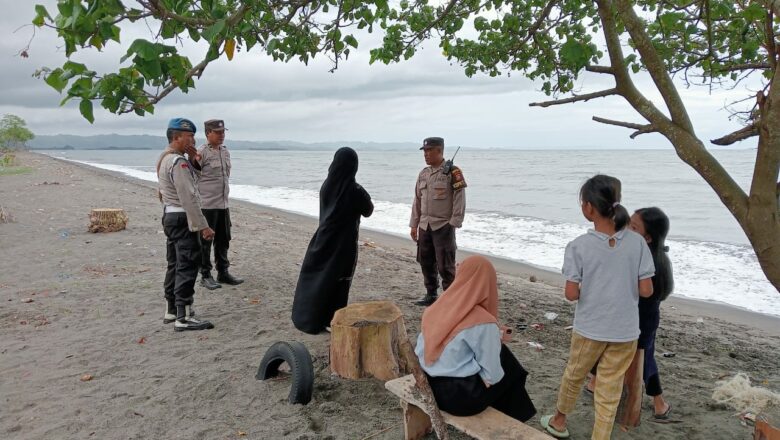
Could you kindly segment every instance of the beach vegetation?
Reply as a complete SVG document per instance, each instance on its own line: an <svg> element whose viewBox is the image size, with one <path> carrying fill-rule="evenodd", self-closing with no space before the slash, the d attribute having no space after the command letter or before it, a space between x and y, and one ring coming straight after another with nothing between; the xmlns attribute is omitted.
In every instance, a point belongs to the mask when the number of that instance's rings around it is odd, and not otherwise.
<svg viewBox="0 0 780 440"><path fill-rule="evenodd" d="M5 114L0 120L0 146L5 149L26 149L28 141L34 139L35 135L27 128L25 120L18 116L11 114Z"/></svg>
<svg viewBox="0 0 780 440"><path fill-rule="evenodd" d="M444 57L464 70L466 76L521 74L533 80L550 99L529 104L540 108L606 98L621 100L631 108L624 121L593 115L593 121L632 130L631 138L657 132L673 146L678 156L708 183L744 230L768 279L780 292L780 219L777 182L780 165L780 78L777 74L780 27L780 1L774 0L513 0L447 0L434 4L428 1L346 0L255 1L175 0L58 0L56 11L35 5L33 25L55 29L69 57L81 51L102 51L108 44L120 45L122 31L141 19L155 28L149 37L121 43L128 49L113 72L98 72L74 60L35 73L64 96L62 103L77 99L83 117L94 122L94 103L116 114L153 112L156 104L174 91L188 92L212 62L224 56L228 61L244 52L264 53L275 61L307 63L316 57L327 57L335 71L359 46L366 33L379 32L384 36L381 45L370 49L370 62L391 63L411 59L426 40L437 42ZM709 141L698 136L680 87L704 87L713 94L736 88L745 91L743 100L727 104L729 117L742 123L740 129ZM744 190L708 150L709 145L730 145L753 138L757 141L756 158L750 187ZM580 91L581 80L585 75L601 77L608 86L601 90ZM202 48L202 56L194 61L178 52L178 43Z"/></svg>

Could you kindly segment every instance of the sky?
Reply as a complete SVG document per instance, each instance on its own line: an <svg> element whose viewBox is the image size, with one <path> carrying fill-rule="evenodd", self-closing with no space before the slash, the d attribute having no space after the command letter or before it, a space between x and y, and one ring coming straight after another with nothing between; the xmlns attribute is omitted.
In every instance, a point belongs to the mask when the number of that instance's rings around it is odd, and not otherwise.
<svg viewBox="0 0 780 440"><path fill-rule="evenodd" d="M287 140L306 142L364 141L369 142L420 142L427 136L443 136L447 144L473 147L556 148L672 148L666 139L657 134L643 135L634 140L629 139L632 130L593 123L592 116L644 123L620 96L543 109L528 107L528 103L549 99L540 90L541 86L515 73L511 77L465 76L461 67L446 60L435 43L426 45L412 60L387 66L380 64L369 65L369 49L378 45L378 34L360 38L360 48L332 74L330 61L320 57L310 64L273 62L263 51L238 52L232 62L223 57L209 66L195 88L186 95L177 90L157 105L154 116L114 115L96 105L94 125L83 119L73 103L60 108L61 95L31 74L43 66L57 67L67 59L53 29L25 26L33 19L35 3L45 4L54 16L56 0L23 1L0 0L0 114L12 113L24 118L33 132L40 135L63 134L140 134L163 135L169 118L186 117L198 123L211 118L224 119L231 139L264 141ZM705 87L686 89L681 85L680 91L701 139L713 139L740 128L738 121L730 121L724 105L751 92L744 87L711 93ZM114 44L97 53L93 48L73 56L98 72L113 70L133 39L151 35L147 24L139 23L123 31L121 46ZM600 74L584 74L579 82L580 94L611 87L611 80ZM190 44L179 49L197 64L205 52L201 46ZM652 90L649 78L637 77L639 90ZM755 139L730 147L735 148L755 148ZM28 59L17 56L30 42ZM659 96L648 92L647 96L662 107Z"/></svg>

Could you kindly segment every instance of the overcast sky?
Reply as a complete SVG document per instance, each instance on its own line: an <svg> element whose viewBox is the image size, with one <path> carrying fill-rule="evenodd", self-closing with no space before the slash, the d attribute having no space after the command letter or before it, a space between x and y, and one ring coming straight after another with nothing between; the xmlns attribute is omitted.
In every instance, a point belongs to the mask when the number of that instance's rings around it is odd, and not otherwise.
<svg viewBox="0 0 780 440"><path fill-rule="evenodd" d="M0 0L0 76L0 114L11 113L21 116L36 134L144 134L163 135L168 118L183 116L199 123L208 118L225 118L230 138L245 140L292 140L304 142L332 141L419 142L426 136L443 136L450 146L550 148L560 147L669 148L668 142L658 134L645 135L630 141L628 129L606 126L591 121L592 115L635 122L644 122L618 97L543 109L529 107L527 103L547 99L538 85L516 74L493 79L483 75L467 78L459 66L448 63L434 43L425 48L411 61L389 66L368 64L368 50L375 45L376 37L360 40L360 49L334 73L329 73L330 62L322 58L305 66L297 62L275 63L262 52L238 53L230 63L224 57L210 65L194 90L187 94L176 91L158 105L153 116L113 115L96 106L94 125L81 118L76 105L58 106L62 96L31 74L42 66L58 67L66 59L53 29L37 29L26 59L17 56L34 34L31 26L22 27L34 18L34 3L44 3L54 15L55 0L22 1ZM687 89L680 88L700 138L709 139L721 136L740 127L736 121L730 122L724 104L746 93L744 88L729 92L717 91L711 96L706 88ZM113 68L135 37L150 35L147 26L141 23L122 33L122 48L115 44L100 53L90 49L75 58L100 72ZM612 86L605 76L586 74L579 84L583 94ZM196 64L202 57L203 49L194 45L182 49ZM753 140L735 146L743 148L756 146ZM647 79L639 79L639 87L649 85ZM657 94L648 96L658 102Z"/></svg>

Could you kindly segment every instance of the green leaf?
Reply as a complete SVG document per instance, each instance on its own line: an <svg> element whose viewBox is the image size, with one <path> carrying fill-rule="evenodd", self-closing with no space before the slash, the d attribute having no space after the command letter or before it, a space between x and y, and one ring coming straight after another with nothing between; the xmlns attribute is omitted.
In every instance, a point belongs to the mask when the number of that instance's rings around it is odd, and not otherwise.
<svg viewBox="0 0 780 440"><path fill-rule="evenodd" d="M352 35L348 35L344 38L344 42L350 46L354 48L358 48L358 42L354 36Z"/></svg>
<svg viewBox="0 0 780 440"><path fill-rule="evenodd" d="M48 85L52 87L61 93L67 84L67 79L62 79L63 69L57 68L50 73L45 77L45 81Z"/></svg>
<svg viewBox="0 0 780 440"><path fill-rule="evenodd" d="M204 30L201 34L203 38L210 42L214 42L217 35L223 31L226 25L226 20L222 19L223 20L218 20L215 24Z"/></svg>
<svg viewBox="0 0 780 440"><path fill-rule="evenodd" d="M35 7L36 15L32 22L35 26L39 27L43 27L46 17L51 21L52 19L45 7L42 5L36 5Z"/></svg>
<svg viewBox="0 0 780 440"><path fill-rule="evenodd" d="M559 55L562 61L576 71L577 71L586 66L590 57L590 51L588 46L572 39L568 39L560 48Z"/></svg>
<svg viewBox="0 0 780 440"><path fill-rule="evenodd" d="M80 111L83 117L89 121L90 123L94 123L93 104L91 100L87 99L82 99L79 106Z"/></svg>

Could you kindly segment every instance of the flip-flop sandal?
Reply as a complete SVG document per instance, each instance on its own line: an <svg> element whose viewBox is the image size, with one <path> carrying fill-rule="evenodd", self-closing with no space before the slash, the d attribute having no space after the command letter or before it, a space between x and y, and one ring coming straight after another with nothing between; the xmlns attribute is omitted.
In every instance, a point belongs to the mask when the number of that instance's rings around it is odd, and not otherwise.
<svg viewBox="0 0 780 440"><path fill-rule="evenodd" d="M540 422L541 426L545 429L545 431L554 437L560 439L566 439L570 437L570 434L567 428L563 431L559 431L550 425L550 421L553 416L551 415L541 417Z"/></svg>
<svg viewBox="0 0 780 440"><path fill-rule="evenodd" d="M668 402L668 407L666 411L664 413L660 414L654 414L653 417L654 421L661 423L664 423L670 421L669 416L672 409L672 404Z"/></svg>

